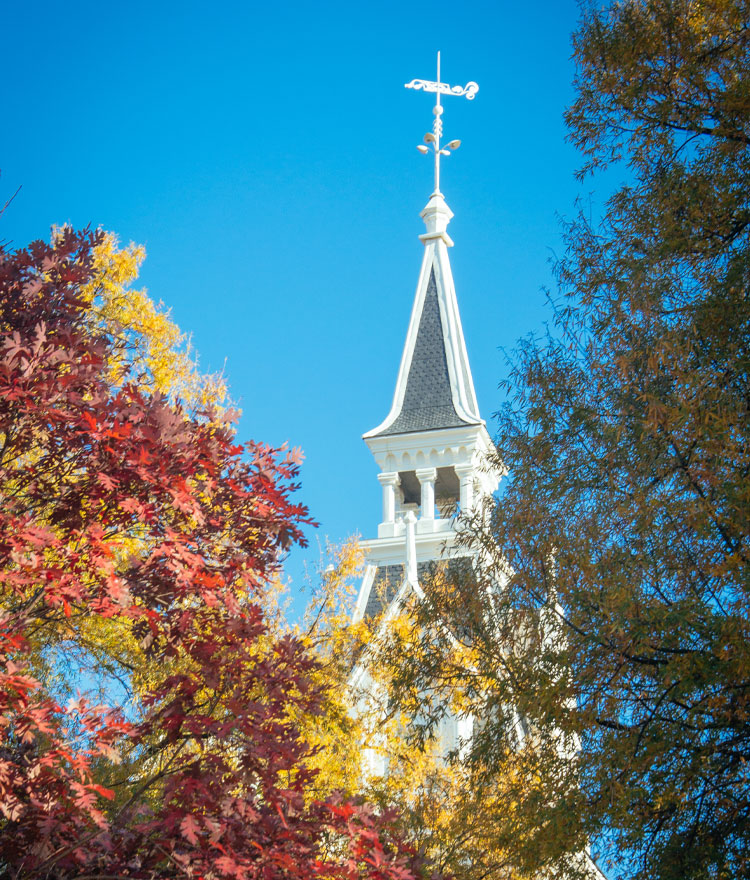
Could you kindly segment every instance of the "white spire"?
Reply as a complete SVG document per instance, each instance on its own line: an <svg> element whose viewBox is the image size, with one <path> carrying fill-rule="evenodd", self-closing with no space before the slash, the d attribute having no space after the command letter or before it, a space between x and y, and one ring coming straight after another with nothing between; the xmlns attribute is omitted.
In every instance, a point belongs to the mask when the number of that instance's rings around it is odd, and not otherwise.
<svg viewBox="0 0 750 880"><path fill-rule="evenodd" d="M425 223L427 232L419 236L425 245L430 239L441 239L449 247L453 246L453 241L447 233L447 225L454 216L441 193L433 193L428 203L420 214Z"/></svg>
<svg viewBox="0 0 750 880"><path fill-rule="evenodd" d="M405 86L436 94L433 131L424 136L435 155L435 189L421 214L427 230L419 237L425 246L423 261L391 410L384 422L364 435L365 439L385 434L390 435L484 423L480 417L461 324L447 248L453 245L447 227L453 215L440 190L440 158L459 146L461 141L451 141L446 148L441 147L443 109L439 101L442 94L474 98L479 88L475 82L453 87L440 80L440 52L437 53L437 81L413 80ZM417 148L424 154L430 153L428 147L421 145Z"/></svg>
<svg viewBox="0 0 750 880"><path fill-rule="evenodd" d="M447 248L454 245L446 229L453 214L441 194L433 194L421 214L427 231L419 236L425 246L419 279L391 409L386 419L376 428L364 435L365 439L385 434L390 435L484 423L480 416L465 343Z"/></svg>

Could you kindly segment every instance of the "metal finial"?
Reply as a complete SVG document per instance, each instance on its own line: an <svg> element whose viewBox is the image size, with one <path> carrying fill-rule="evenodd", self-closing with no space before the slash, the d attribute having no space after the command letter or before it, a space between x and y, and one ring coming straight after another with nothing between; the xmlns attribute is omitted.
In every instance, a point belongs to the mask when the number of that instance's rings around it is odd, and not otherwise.
<svg viewBox="0 0 750 880"><path fill-rule="evenodd" d="M450 155L451 151L456 149L460 146L461 140L454 140L448 143L446 148L441 148L440 143L442 135L442 117L443 109L440 102L441 94L467 97L468 100L473 100L479 89L478 83L471 81L464 86L451 86L440 81L440 51L437 55L437 82L415 79L404 85L408 88L432 93L436 93L436 102L433 112L435 119L433 125L433 131L426 134L424 140L432 148L434 155L435 194L440 194L440 157ZM425 155L429 152L429 146L418 145L417 149Z"/></svg>

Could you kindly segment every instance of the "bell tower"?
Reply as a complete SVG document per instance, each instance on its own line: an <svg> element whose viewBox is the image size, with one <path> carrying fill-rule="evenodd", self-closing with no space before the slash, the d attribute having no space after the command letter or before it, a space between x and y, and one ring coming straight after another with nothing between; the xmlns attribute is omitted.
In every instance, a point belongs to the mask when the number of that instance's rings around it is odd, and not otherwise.
<svg viewBox="0 0 750 880"><path fill-rule="evenodd" d="M446 230L453 215L439 189L440 159L461 145L457 140L442 148L442 94L464 95L471 100L479 89L476 83L453 87L440 82L439 54L437 82L414 80L406 87L437 93L433 127L418 150L435 155L435 188L421 215L427 229L419 237L425 249L391 409L382 424L362 435L377 463L382 494L382 514L375 538L362 542L368 563L355 613L355 620L378 615L408 584L419 592L419 569L433 561L453 555L456 544L456 515L470 514L482 496L496 491L501 474L489 471L483 462L493 445L478 407L461 323L448 250L454 244Z"/></svg>

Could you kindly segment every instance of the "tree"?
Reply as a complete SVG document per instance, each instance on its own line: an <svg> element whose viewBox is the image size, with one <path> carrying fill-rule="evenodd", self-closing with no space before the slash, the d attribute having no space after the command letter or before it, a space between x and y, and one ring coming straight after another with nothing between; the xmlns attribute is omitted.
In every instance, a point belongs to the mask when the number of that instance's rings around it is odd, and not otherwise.
<svg viewBox="0 0 750 880"><path fill-rule="evenodd" d="M92 315L91 284L97 280L97 250L107 243L101 234L63 229L49 246L37 241L24 250L0 252L0 586L0 867L12 878L301 877L409 878L418 863L391 832L388 819L350 801L309 797L315 774L306 764L310 750L293 718L318 711L325 696L315 677L316 663L298 639L274 636L262 611L263 595L285 548L301 538L308 512L291 500L299 454L252 443L237 446L229 414L189 413L139 376L135 364L122 358L129 339L116 313ZM127 669L138 682L122 681L132 700L125 707L97 706L78 696L63 707L58 699L66 665L89 652L103 659L114 677Z"/></svg>
<svg viewBox="0 0 750 880"><path fill-rule="evenodd" d="M472 761L490 786L505 778L513 781L494 813L498 841L519 867L573 877L585 872L578 854L592 838L616 874L647 878L750 877L750 368L750 5L742 0L628 0L587 6L574 39L577 97L567 116L571 137L587 158L582 176L608 168L626 180L607 200L599 221L584 212L565 227L567 252L557 266L560 293L554 300L554 324L546 338L522 341L511 364L510 401L499 415L498 454L512 472L501 499L470 524L466 539L482 562L472 574L458 573L448 589L436 584L416 613L421 651L405 656L398 684L401 699L458 693L481 721L474 739Z"/></svg>

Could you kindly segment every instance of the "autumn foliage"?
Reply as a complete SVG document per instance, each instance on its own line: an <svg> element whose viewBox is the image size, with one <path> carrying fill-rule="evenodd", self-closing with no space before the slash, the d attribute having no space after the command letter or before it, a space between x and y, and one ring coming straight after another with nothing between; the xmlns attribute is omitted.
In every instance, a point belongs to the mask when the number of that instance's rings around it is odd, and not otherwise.
<svg viewBox="0 0 750 880"><path fill-rule="evenodd" d="M315 662L296 638L269 631L260 599L284 549L300 540L308 512L290 499L299 465L296 454L254 443L238 446L229 417L188 411L140 378L124 326L102 320L91 307L101 233L60 231L50 246L37 241L23 251L0 250L0 687L0 874L15 878L114 877L337 877L408 878L416 863L391 834L387 820L367 808L335 797L315 801L309 748L293 718L316 716L324 698ZM98 674L112 673L103 695L127 694L120 708L91 704L70 691L71 663L84 693Z"/></svg>

